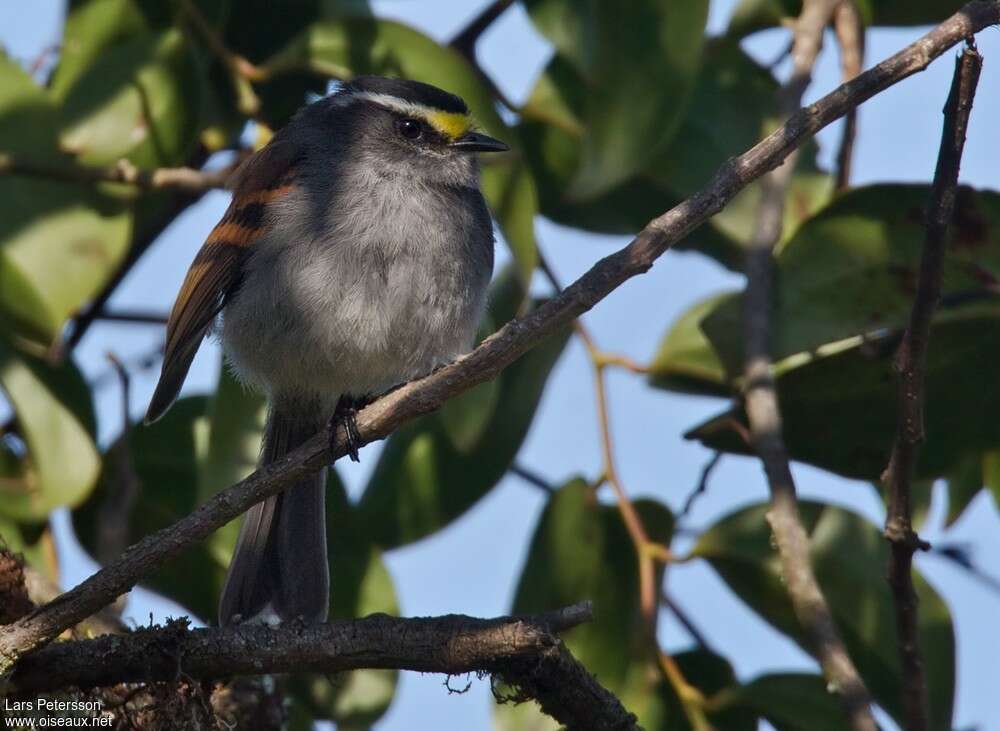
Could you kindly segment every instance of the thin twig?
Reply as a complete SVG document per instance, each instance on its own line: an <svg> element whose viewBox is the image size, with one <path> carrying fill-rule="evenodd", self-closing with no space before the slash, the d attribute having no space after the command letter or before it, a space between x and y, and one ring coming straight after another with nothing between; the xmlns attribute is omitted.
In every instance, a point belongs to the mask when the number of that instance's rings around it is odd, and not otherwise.
<svg viewBox="0 0 1000 731"><path fill-rule="evenodd" d="M671 558L669 548L655 544L650 540L644 525L620 478L614 456L614 447L610 424L605 371L608 364L581 320L574 322L575 331L585 345L593 366L595 391L604 478L614 492L621 516L636 552L640 583L640 608L650 643L655 649L658 664L681 701L683 711L694 731L711 731L711 726L705 714L705 700L700 691L688 682L672 657L662 649L656 639L659 604L655 579L656 573L655 559L659 558L665 562Z"/></svg>
<svg viewBox="0 0 1000 731"><path fill-rule="evenodd" d="M497 18L501 15L513 4L513 0L495 0L485 8L462 30L453 39L449 45L465 57L479 78L487 87L496 100L512 111L517 111L518 107L497 85L493 79L485 70L479 62L476 52L476 45L480 37Z"/></svg>
<svg viewBox="0 0 1000 731"><path fill-rule="evenodd" d="M977 566L970 555L971 551L968 546L961 544L935 544L930 550L933 555L939 556L964 570L971 576L979 581L994 592L1000 595L1000 579L987 573Z"/></svg>
<svg viewBox="0 0 1000 731"><path fill-rule="evenodd" d="M519 477L529 484L549 494L555 493L556 489L552 484L536 472L517 463L514 463L507 469L513 474Z"/></svg>
<svg viewBox="0 0 1000 731"><path fill-rule="evenodd" d="M705 715L705 700L700 691L688 682L672 658L660 647L656 637L659 604L655 583L655 559L667 563L673 558L669 548L650 541L642 521L620 479L614 459L614 450L608 414L605 371L608 366L621 365L621 361L631 361L623 356L618 360L600 350L582 320L574 321L574 329L586 348L593 367L602 457L601 479L595 483L594 490L606 483L610 484L615 495L621 516L636 552L640 583L640 608L650 643L655 649L659 666L681 701L686 717L695 731L708 731L711 727ZM559 281L543 252L539 250L537 254L540 269L558 293L563 291Z"/></svg>
<svg viewBox="0 0 1000 731"><path fill-rule="evenodd" d="M912 579L912 564L915 551L931 547L919 538L912 526L911 490L913 474L920 446L924 442L925 380L927 350L933 314L940 298L948 229L954 210L959 171L969 119L982 66L982 58L971 41L957 59L953 80L944 111L944 128L926 218L926 236L921 257L916 291L908 325L894 359L898 398L898 426L890 460L882 478L888 492L886 521L884 533L892 548L887 577L893 594L903 682L903 704L906 731L926 731L929 727L929 697L925 670L919 644L918 600Z"/></svg>
<svg viewBox="0 0 1000 731"><path fill-rule="evenodd" d="M696 500L707 491L708 483L712 473L720 462L723 456L723 452L716 450L702 468L700 474L698 482L695 488L687 497L681 511L677 516L678 522L688 516Z"/></svg>
<svg viewBox="0 0 1000 731"><path fill-rule="evenodd" d="M844 708L851 728L855 731L875 731L877 727L872 715L870 696L839 635L829 608L812 570L809 541L800 519L795 485L782 435L781 419L770 360L771 303L773 270L772 252L781 238L786 196L797 156L792 152L783 164L762 179L762 194L755 230L748 249L746 267L747 281L744 317L745 363L745 402L752 443L763 464L771 493L771 505L767 514L779 556L783 580L797 618L804 629L830 686L837 694ZM791 118L799 107L821 47L823 34L840 0L805 0L801 14L794 25L793 69L790 77L779 91L779 104L785 117Z"/></svg>
<svg viewBox="0 0 1000 731"><path fill-rule="evenodd" d="M237 99L237 107L240 112L253 119L259 115L261 107L260 99L254 90L251 81L259 78L258 68L247 59L228 48L220 34L212 26L192 0L181 0L181 9L204 40L209 49L220 61L229 73Z"/></svg>
<svg viewBox="0 0 1000 731"><path fill-rule="evenodd" d="M47 178L68 182L93 184L102 183L117 183L129 185L144 191L155 190L167 190L190 194L198 194L214 189L224 188L234 166L208 171L184 167L148 170L140 169L127 160L121 159L114 165L99 167L74 164L60 165L28 159L6 153L0 153L0 175L18 175Z"/></svg>
<svg viewBox="0 0 1000 731"><path fill-rule="evenodd" d="M589 310L624 282L649 270L662 253L718 212L753 181L780 164L792 151L852 108L919 71L964 38L988 26L1000 23L1000 0L974 1L907 47L796 114L751 149L725 163L704 188L648 224L626 247L604 258L562 292L523 317L512 320L467 355L372 402L357 414L359 444L381 440L417 416L437 410L446 400L492 378L543 339ZM324 429L281 461L258 470L240 482L220 492L174 524L134 544L121 557L51 603L8 626L0 636L0 678L10 672L17 661L110 602L148 575L257 503L276 494L346 454L349 440L340 426L333 435Z"/></svg>
<svg viewBox="0 0 1000 731"><path fill-rule="evenodd" d="M865 47L865 31L863 21L855 0L842 0L835 10L833 17L833 25L840 53L842 81L847 82L860 74L863 68ZM836 156L835 177L835 189L839 191L849 187L854 149L857 131L857 109L851 111L845 116L841 138Z"/></svg>
<svg viewBox="0 0 1000 731"><path fill-rule="evenodd" d="M155 367L163 357L164 349L164 344L161 340L157 345L145 352L138 353L123 360L123 364L132 372L149 370ZM116 370L112 367L93 378L88 384L91 391L101 389L113 380L117 380Z"/></svg>
<svg viewBox="0 0 1000 731"><path fill-rule="evenodd" d="M449 45L467 58L474 61L475 57L475 47L478 40L491 24L513 4L513 0L494 0L470 21L468 25L455 35Z"/></svg>
<svg viewBox="0 0 1000 731"><path fill-rule="evenodd" d="M670 611L691 637L699 648L712 652L712 648L703 634L683 609L676 603L668 592L665 589L661 594L660 599L661 603Z"/></svg>
<svg viewBox="0 0 1000 731"><path fill-rule="evenodd" d="M168 322L169 314L162 312L155 312L123 310L109 312L105 311L96 315L96 319L103 321L136 324L164 325Z"/></svg>

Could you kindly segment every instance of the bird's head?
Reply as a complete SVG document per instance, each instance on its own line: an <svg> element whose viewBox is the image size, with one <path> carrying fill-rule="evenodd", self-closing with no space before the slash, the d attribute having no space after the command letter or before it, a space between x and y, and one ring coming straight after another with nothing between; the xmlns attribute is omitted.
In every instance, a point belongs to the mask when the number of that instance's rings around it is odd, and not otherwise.
<svg viewBox="0 0 1000 731"><path fill-rule="evenodd" d="M310 108L309 119L319 119L339 141L342 151L351 162L356 162L377 173L393 173L445 183L465 184L475 172L474 153L499 152L510 150L505 143L476 130L467 106L461 98L431 85L415 81L372 76L362 76L342 85L336 92Z"/></svg>

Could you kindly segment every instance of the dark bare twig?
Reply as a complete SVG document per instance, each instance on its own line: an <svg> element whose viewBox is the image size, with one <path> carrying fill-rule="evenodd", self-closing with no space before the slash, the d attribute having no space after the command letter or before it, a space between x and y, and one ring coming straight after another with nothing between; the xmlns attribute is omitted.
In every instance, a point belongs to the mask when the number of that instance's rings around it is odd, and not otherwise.
<svg viewBox="0 0 1000 731"><path fill-rule="evenodd" d="M425 377L405 385L371 403L358 413L357 425L364 444L382 439L413 418L439 408L446 400L492 378L545 337L585 313L628 279L646 272L666 250L718 212L750 183L778 165L797 147L851 109L903 79L913 75L970 34L1000 22L1000 0L972 2L912 44L796 114L754 147L726 163L703 189L648 224L627 246L601 260L559 295L523 317L511 321L467 355ZM342 428L333 437L325 432L317 434L279 463L261 469L235 485L220 492L173 525L147 537L128 549L120 558L46 606L8 626L0 637L0 677L10 672L16 662L127 591L142 578L257 503L312 474L347 451L347 440Z"/></svg>
<svg viewBox="0 0 1000 731"><path fill-rule="evenodd" d="M513 4L513 0L495 0L485 8L462 30L453 38L449 45L464 56L468 60L476 74L499 102L512 111L519 109L497 85L493 79L482 67L478 60L476 53L476 45L479 39L489 26Z"/></svg>
<svg viewBox="0 0 1000 731"><path fill-rule="evenodd" d="M96 315L96 319L103 321L136 324L165 325L168 321L169 315L163 312L158 312L131 310L118 310L110 312L104 311Z"/></svg>
<svg viewBox="0 0 1000 731"><path fill-rule="evenodd" d="M663 606L667 608L684 628L698 646L700 648L712 652L711 646L700 630L694 623L683 609L675 602L670 594L664 590L661 594L660 600Z"/></svg>
<svg viewBox="0 0 1000 731"><path fill-rule="evenodd" d="M1000 579L989 574L976 565L971 556L971 548L964 544L953 544L935 544L930 550L933 555L937 555L962 569L995 593L1000 594Z"/></svg>
<svg viewBox="0 0 1000 731"><path fill-rule="evenodd" d="M888 465L881 478L888 491L885 536L890 543L891 553L887 577L893 594L903 682L903 703L906 731L926 731L929 727L929 698L925 670L919 644L918 601L912 578L912 560L916 550L930 548L912 528L911 485L919 449L925 438L924 423L926 358L932 318L940 297L948 228L954 209L959 172L969 119L982 66L982 58L971 41L957 59L952 85L944 110L944 128L926 218L926 236L921 257L916 291L908 325L894 358L899 408L897 433Z"/></svg>
<svg viewBox="0 0 1000 731"><path fill-rule="evenodd" d="M695 488L687 497L681 511L677 516L678 521L684 519L690 512L696 499L707 491L708 483L712 473L721 460L723 455L722 451L716 451L703 467L700 474L698 483Z"/></svg>
<svg viewBox="0 0 1000 731"><path fill-rule="evenodd" d="M548 481L536 472L517 463L513 463L509 468L509 471L531 485L549 494L556 492L556 488Z"/></svg>
<svg viewBox="0 0 1000 731"><path fill-rule="evenodd" d="M773 251L782 236L785 202L796 159L794 151L781 165L762 179L762 194L755 230L748 250L746 266L747 282L744 315L745 365L745 404L750 426L751 441L765 468L772 501L767 515L779 557L783 579L796 616L802 626L831 688L837 693L853 731L876 731L870 696L839 635L830 610L811 568L809 541L800 519L795 485L782 435L781 419L771 366L770 346ZM793 73L779 91L779 105L785 118L793 117L810 82L813 67L820 50L823 34L840 0L805 0L801 14L794 25Z"/></svg>
<svg viewBox="0 0 1000 731"><path fill-rule="evenodd" d="M513 4L513 0L495 0L487 6L464 28L453 38L449 45L471 61L475 62L475 47L478 40L491 24Z"/></svg>
<svg viewBox="0 0 1000 731"><path fill-rule="evenodd" d="M164 344L161 342L153 348L145 352L137 354L123 360L123 364L132 372L149 370L157 365L163 356ZM113 367L93 378L89 383L91 390L102 388L113 380L117 380L117 372Z"/></svg>
<svg viewBox="0 0 1000 731"><path fill-rule="evenodd" d="M865 46L865 30L863 21L855 0L842 0L834 12L833 25L840 53L842 81L849 81L858 75L863 70ZM857 128L857 109L846 115L836 158L835 173L835 190L845 190L849 185Z"/></svg>

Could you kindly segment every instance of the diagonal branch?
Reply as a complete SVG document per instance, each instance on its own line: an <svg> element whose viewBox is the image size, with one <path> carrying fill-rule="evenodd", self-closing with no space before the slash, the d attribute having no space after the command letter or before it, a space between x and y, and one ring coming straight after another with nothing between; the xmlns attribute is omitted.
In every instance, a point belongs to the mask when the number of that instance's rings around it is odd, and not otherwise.
<svg viewBox="0 0 1000 731"><path fill-rule="evenodd" d="M836 692L854 731L876 731L870 696L839 635L830 610L812 570L809 540L801 523L794 480L782 434L782 426L770 355L773 264L773 251L781 238L786 197L797 157L793 151L781 165L762 180L762 196L755 230L747 254L747 281L744 320L745 358L745 403L750 426L751 443L763 463L771 495L767 518L772 530L786 589L797 619L803 627L830 687ZM789 79L778 92L783 115L792 116L800 105L821 47L823 34L841 0L805 0L802 13L795 24L792 53L793 69Z"/></svg>
<svg viewBox="0 0 1000 731"><path fill-rule="evenodd" d="M907 731L924 731L929 728L929 706L927 681L919 645L918 602L912 578L912 564L915 550L929 548L929 544L920 540L912 526L911 493L912 478L920 445L924 440L924 412L926 359L932 316L940 298L948 227L954 210L959 171L969 119L982 66L982 58L971 41L957 60L952 85L944 110L944 127L926 220L926 237L922 252L916 291L908 325L895 357L899 409L898 426L890 460L882 479L888 490L888 502L884 535L890 543L891 553L887 576L894 598L898 641L903 677L903 705Z"/></svg>
<svg viewBox="0 0 1000 731"><path fill-rule="evenodd" d="M406 422L440 407L446 400L478 384L491 379L546 336L593 307L628 279L646 272L667 249L718 212L751 182L782 163L785 157L827 125L876 94L924 68L956 43L989 25L1000 23L1000 0L974 1L912 44L795 115L750 150L724 164L705 188L649 223L628 246L604 258L560 294L525 317L512 320L472 352L428 376L405 385L375 401L358 414L357 423L362 444L382 439ZM0 638L0 678L10 672L17 661L133 587L139 580L257 503L281 491L346 453L347 439L341 427L331 443L331 434L320 433L279 462L261 469L235 485L220 492L173 525L147 537L128 549L121 557L57 599L5 628Z"/></svg>

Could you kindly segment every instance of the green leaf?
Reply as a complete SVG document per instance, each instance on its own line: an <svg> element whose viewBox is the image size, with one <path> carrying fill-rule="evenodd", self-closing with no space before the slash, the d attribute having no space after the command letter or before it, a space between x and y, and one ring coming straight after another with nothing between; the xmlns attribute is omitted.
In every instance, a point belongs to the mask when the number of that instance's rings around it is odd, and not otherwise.
<svg viewBox="0 0 1000 731"><path fill-rule="evenodd" d="M473 443L471 439L452 440L446 423L453 414L432 413L405 426L389 437L358 506L359 520L369 527L375 543L386 549L417 540L441 528L461 515L493 488L506 472L524 440L552 368L562 352L569 335L567 328L549 337L498 376L496 397L484 399L484 409L494 402L488 421L475 430L481 435ZM493 319L501 324L513 316L524 291L515 287L502 299L499 295L503 288L493 287Z"/></svg>
<svg viewBox="0 0 1000 731"><path fill-rule="evenodd" d="M263 395L245 386L231 371L228 365L221 363L217 389L211 398L208 410L211 425L208 440L208 449L199 467L199 500L206 500L218 492L245 478L256 469L262 441L267 410Z"/></svg>
<svg viewBox="0 0 1000 731"><path fill-rule="evenodd" d="M965 5L964 0L908 0L904 2L880 0L858 0L857 4L865 26L905 26L938 24ZM732 38L739 39L756 31L781 25L783 20L797 18L801 10L801 0L740 0L732 14L727 34Z"/></svg>
<svg viewBox="0 0 1000 731"><path fill-rule="evenodd" d="M201 503L248 476L256 469L262 441L267 409L262 395L245 387L232 373L224 361L220 366L218 385L207 406L206 441L207 446L198 463L197 502ZM215 532L206 543L218 563L223 566L227 565L234 548L239 528L239 521L232 521Z"/></svg>
<svg viewBox="0 0 1000 731"><path fill-rule="evenodd" d="M195 142L198 127L202 82L187 41L178 29L156 34L136 35L105 52L66 89L61 111L64 122L61 137L62 148L78 156L81 162L92 164L108 164L125 157L140 167L149 168L179 164L185 161Z"/></svg>
<svg viewBox="0 0 1000 731"><path fill-rule="evenodd" d="M701 188L727 159L749 147L774 128L778 115L775 101L778 84L768 70L758 65L733 42L717 39L707 43L691 102L677 134L663 150L647 159L643 170L599 197L580 203L568 194L575 171L580 165L586 90L582 80L570 64L557 55L539 78L523 111L524 121L518 128L537 186L542 214L561 224L606 233L634 234L654 218ZM742 270L744 257L743 248L752 235L760 193L759 184L751 185L718 215L673 247L679 250L697 250L732 270ZM828 200L832 189L831 177L816 168L814 144L803 149L790 187L784 227L787 235ZM738 116L730 112L735 108L742 110Z"/></svg>
<svg viewBox="0 0 1000 731"><path fill-rule="evenodd" d="M779 673L760 676L737 690L727 706L740 707L750 710L764 718L779 731L840 731L848 725L840 703L827 689L827 683L821 676L801 673Z"/></svg>
<svg viewBox="0 0 1000 731"><path fill-rule="evenodd" d="M600 196L583 202L569 197L568 192L582 153L582 124L578 116L585 97L582 82L568 63L557 55L544 70L522 111L523 119L517 130L526 160L532 172L538 193L540 212L549 219L566 226L602 233L633 235L651 220L682 200L676 193L645 175L629 180ZM702 251L733 268L741 266L742 255L737 244L721 233L710 221L674 247Z"/></svg>
<svg viewBox="0 0 1000 731"><path fill-rule="evenodd" d="M8 320L17 333L48 346L59 333L67 317L101 288L125 254L130 228L130 217L122 202L103 195L93 187L20 176L4 176L0 178L0 320ZM58 113L48 96L14 63L0 53L0 150L45 164L60 164L66 160L57 147Z"/></svg>
<svg viewBox="0 0 1000 731"><path fill-rule="evenodd" d="M524 288L528 288L538 260L537 247L534 230L535 217L539 212L538 197L532 173L520 156L507 155L493 161L482 169L481 184L483 193L511 251Z"/></svg>
<svg viewBox="0 0 1000 731"><path fill-rule="evenodd" d="M897 398L892 360L900 335L890 333L878 338L853 338L825 347L814 354L802 353L776 364L776 383L784 425L784 435L791 457L849 477L877 481L887 463L896 426ZM993 448L1000 442L1000 424L993 416L1000 407L1000 393L995 387L993 364L1000 358L1000 307L980 305L939 312L932 327L926 369L926 442L921 446L915 477L928 480L949 473L965 456ZM708 447L736 453L749 453L733 422L746 420L742 411L728 411L692 429L686 436L698 439Z"/></svg>
<svg viewBox="0 0 1000 731"><path fill-rule="evenodd" d="M612 692L617 692L639 678L630 678L630 668L636 665L648 670L651 660L640 613L638 571L635 549L616 508L600 504L584 480L570 481L551 496L536 526L515 595L512 613L536 613L554 610L584 600L594 601L594 619L563 634L562 638L574 656ZM669 543L673 518L665 507L651 501L643 501L636 506L644 518L651 540ZM500 706L496 708L497 727L503 729L523 728L526 721L540 712L529 706ZM529 728L549 728L536 722Z"/></svg>
<svg viewBox="0 0 1000 731"><path fill-rule="evenodd" d="M923 211L931 193L927 185L881 184L855 189L841 196L801 226L777 256L773 317L772 354L775 360L861 334L904 325L911 309L922 244L925 236ZM947 243L941 309L989 297L983 282L1000 281L1000 194L960 187ZM718 308L704 320L704 330L730 373L739 373L742 367L742 296Z"/></svg>
<svg viewBox="0 0 1000 731"><path fill-rule="evenodd" d="M536 526L515 595L512 614L550 611L588 599L594 602L594 620L574 628L561 636L575 656L611 690L622 687L635 654L644 657L644 632L639 606L639 583L635 550L616 507L601 505L584 481L577 479L566 484L551 497ZM660 503L642 502L644 513L655 519L655 523L646 526L652 540L669 544L673 517Z"/></svg>
<svg viewBox="0 0 1000 731"><path fill-rule="evenodd" d="M131 514L122 518L128 521L127 541L129 545L170 525L197 508L199 493L199 465L207 448L209 429L207 414L209 403L207 397L184 397L177 401L162 419L149 426L135 426L130 429L128 440L132 466L140 486ZM203 620L210 621L215 617L217 601L224 577L224 562L208 545L202 544L183 552L167 565L144 580L144 585L178 602ZM104 477L86 502L72 513L74 529L82 545L92 556L96 556L102 506L109 500L114 500L118 489L113 470L106 469Z"/></svg>
<svg viewBox="0 0 1000 731"><path fill-rule="evenodd" d="M170 25L173 14L169 5L158 0L69 0L58 62L49 85L50 90L57 99L62 99L66 92L81 75L111 49L132 37Z"/></svg>
<svg viewBox="0 0 1000 731"><path fill-rule="evenodd" d="M594 602L594 619L561 635L568 649L639 718L639 724L648 731L689 728L678 699L657 666L640 613L638 569L635 550L617 507L598 503L592 490L579 478L562 486L549 500L536 526L512 606L512 614L550 611L588 598ZM724 659L702 650L677 654L674 658L686 679L709 697L736 684L732 669ZM557 725L531 704L497 706L495 710L495 728L512 731L556 729ZM634 503L651 540L666 544L670 543L674 518L666 507L650 499ZM756 728L755 718L741 709L727 709L708 717L717 728L751 731ZM657 572L657 586L663 573Z"/></svg>
<svg viewBox="0 0 1000 731"><path fill-rule="evenodd" d="M663 148L677 130L698 70L708 6L707 0L693 0L681 3L664 0L636 0L627 4L602 0L582 4L573 0L523 0L534 23L585 82L587 90L582 117L585 130L579 168L574 175L570 196L579 199L595 198L627 180L648 164L650 156Z"/></svg>
<svg viewBox="0 0 1000 731"><path fill-rule="evenodd" d="M816 575L849 653L876 701L897 721L901 720L901 683L893 601L884 575L889 551L880 531L855 513L806 501L800 505L803 524L810 537L812 562ZM756 505L723 518L700 537L692 553L707 560L735 594L775 628L792 638L808 653L812 645L799 626L790 604L765 517L768 505ZM915 571L915 581L920 602L919 630L930 692L932 728L951 728L955 674L955 641L949 609L939 595Z"/></svg>
<svg viewBox="0 0 1000 731"><path fill-rule="evenodd" d="M727 160L751 147L775 128L780 121L777 103L779 85L769 70L755 62L737 43L720 37L706 44L703 63L693 92L689 110L671 144L646 167L646 175L683 198L696 193ZM819 169L816 161L817 145L810 141L799 153L794 174L790 183L784 211L784 236L790 236L802 221L815 213L830 200L833 190L833 177ZM761 194L761 183L755 182L749 186L712 219L721 231L744 247L749 243L755 227ZM741 250L736 261L714 255L721 263L731 269L743 269Z"/></svg>
<svg viewBox="0 0 1000 731"><path fill-rule="evenodd" d="M500 394L500 385L498 380L494 379L478 385L446 402L439 411L441 423L444 431L455 449L463 453L471 453L485 436L495 412ZM479 328L478 341L482 341L497 329L488 314Z"/></svg>
<svg viewBox="0 0 1000 731"><path fill-rule="evenodd" d="M20 353L4 338L0 336L0 386L15 416L15 433L24 446L13 450L6 441L0 443L0 514L21 521L44 522L55 507L78 505L94 487L100 468L100 459L92 436L93 415L88 392L86 403L81 399L79 385L82 380L71 363L55 368Z"/></svg>
<svg viewBox="0 0 1000 731"><path fill-rule="evenodd" d="M733 394L722 365L700 327L701 319L715 307L725 295L717 295L696 303L678 318L662 340L650 366L649 381L654 386L683 393L726 397Z"/></svg>

